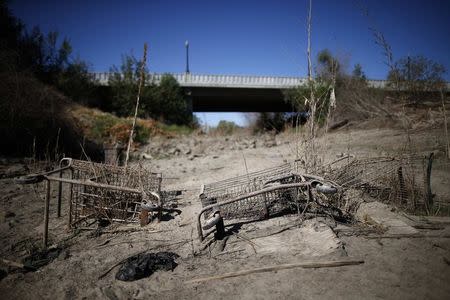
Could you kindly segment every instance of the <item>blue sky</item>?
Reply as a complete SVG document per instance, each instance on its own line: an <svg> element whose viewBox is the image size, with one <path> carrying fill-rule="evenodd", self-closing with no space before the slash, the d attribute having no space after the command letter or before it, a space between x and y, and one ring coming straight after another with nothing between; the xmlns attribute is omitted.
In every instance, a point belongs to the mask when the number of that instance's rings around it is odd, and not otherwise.
<svg viewBox="0 0 450 300"><path fill-rule="evenodd" d="M185 39L190 41L190 71L195 74L232 74L290 76L305 76L307 71L306 52L306 32L307 0L287 1L278 0L264 1L227 0L223 1L179 1L161 0L139 1L135 0L123 1L38 1L12 0L10 6L14 14L23 20L29 28L37 24L44 32L55 30L70 40L76 55L90 63L92 71L108 71L111 66L120 64L122 53L132 53L140 58L144 41L149 44L148 66L152 72L183 72L185 68ZM384 79L388 71L380 48L375 44L369 27L374 27L383 33L392 48L395 60L407 55L424 55L450 68L450 1L436 0L421 1L351 0L331 1L313 0L312 48L313 56L322 49L328 48L341 59L350 71L355 63L360 63L368 77L374 79ZM221 118L234 120L242 124L245 120L238 114L199 114L200 119L207 119L209 124L216 124ZM444 78L450 82L450 76L448 71Z"/></svg>

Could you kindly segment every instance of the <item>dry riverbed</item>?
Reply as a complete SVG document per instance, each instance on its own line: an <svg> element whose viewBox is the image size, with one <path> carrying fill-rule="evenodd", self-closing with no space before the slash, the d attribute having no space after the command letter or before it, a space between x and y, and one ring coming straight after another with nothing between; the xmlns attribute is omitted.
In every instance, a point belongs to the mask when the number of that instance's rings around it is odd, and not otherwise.
<svg viewBox="0 0 450 300"><path fill-rule="evenodd" d="M271 299L275 298L302 299L371 299L375 298L400 299L410 298L445 299L450 298L450 217L412 217L388 205L376 202L365 196L355 217L361 222L356 225L340 224L328 218L313 218L300 222L295 214L236 226L224 245L214 243L202 250L203 246L197 239L195 216L201 207L198 197L200 185L278 165L296 158L297 149L301 154L302 146L293 132L278 135L246 136L190 136L173 139L157 138L134 155L146 168L163 173L165 189L184 190L177 203L182 214L173 213L167 220L152 223L143 228L133 225L112 225L99 232L86 231L68 232L66 226L68 205L63 203L63 218L56 218L55 200L51 204L50 241L55 243L65 240L64 247L53 261L34 272L25 272L2 262L0 288L2 299L44 298L69 299L195 299ZM24 186L15 184L12 178L30 172L28 165L21 160L2 159L0 166L0 196L2 208L0 218L1 258L17 262L26 257L31 248L40 245L43 226L43 191L31 185ZM406 137L402 131L391 129L374 129L370 130L341 130L321 138L318 146L319 156L324 163L344 154L367 156L395 155L405 150ZM147 278L125 283L114 278L119 267L111 268L124 259L142 251L172 251L180 256L177 260L178 266L172 271L159 271ZM442 151L443 147L438 130L412 132L412 141L418 152L425 154L434 151L436 155L432 184L435 196L443 201L450 201L450 171ZM192 283L194 279L273 266L352 259L365 262L361 264L330 268L284 268L223 279ZM363 231L368 228L373 229L381 228L385 238L371 238ZM396 234L415 235L407 238L387 238Z"/></svg>

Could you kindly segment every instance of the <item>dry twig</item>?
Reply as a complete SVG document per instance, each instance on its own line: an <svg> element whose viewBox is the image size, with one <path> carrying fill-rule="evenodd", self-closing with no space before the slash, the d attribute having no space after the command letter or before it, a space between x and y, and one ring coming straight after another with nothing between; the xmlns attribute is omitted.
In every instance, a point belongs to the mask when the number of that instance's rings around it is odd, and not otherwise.
<svg viewBox="0 0 450 300"><path fill-rule="evenodd" d="M193 283L198 283L205 282L213 280L217 280L234 277L243 276L256 273L270 272L275 271L286 269L301 268L315 268L336 267L352 265L357 265L365 263L363 260L344 260L342 261L335 261L313 262L306 262L286 264L272 266L252 269L237 271L214 276L198 278L185 281L186 284Z"/></svg>

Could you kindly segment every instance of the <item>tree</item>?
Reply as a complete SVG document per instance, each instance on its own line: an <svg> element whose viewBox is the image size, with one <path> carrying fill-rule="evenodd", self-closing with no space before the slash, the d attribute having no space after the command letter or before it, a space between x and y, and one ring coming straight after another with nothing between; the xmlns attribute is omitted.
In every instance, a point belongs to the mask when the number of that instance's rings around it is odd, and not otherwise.
<svg viewBox="0 0 450 300"><path fill-rule="evenodd" d="M120 67L114 66L109 70L113 73L109 80L109 85L111 88L113 96L112 99L112 110L119 116L130 116L133 112L134 105L138 89L141 64L133 55L122 55L122 63ZM139 111L139 115L142 116L145 111L145 106L151 102L151 87L146 87L143 89L141 97L142 105ZM145 67L144 72L144 78L148 78L148 71Z"/></svg>
<svg viewBox="0 0 450 300"><path fill-rule="evenodd" d="M70 98L74 101L85 104L89 104L89 101L94 92L94 83L89 73L89 67L87 63L77 58L67 66L65 70L58 76L56 84L60 91Z"/></svg>
<svg viewBox="0 0 450 300"><path fill-rule="evenodd" d="M317 69L318 78L325 81L330 82L335 81L340 71L341 66L337 58L334 57L328 49L324 49L318 53L317 60L318 64Z"/></svg>
<svg viewBox="0 0 450 300"><path fill-rule="evenodd" d="M76 93L85 93L90 90L85 86L92 84L88 77L87 64L79 60L73 61L71 57L72 48L68 39L64 39L60 44L58 38L58 33L52 32L45 36L37 26L28 32L20 20L13 16L7 5L7 1L0 1L0 116L0 134L2 138L0 145L0 152L16 155L24 154L29 155L32 144L34 152L39 155L52 149L57 153L75 154L79 155L81 134L71 118L67 118L65 111L71 103L67 96L71 97ZM100 153L94 144L86 143L85 148L86 152L92 155L90 149L95 151L96 157ZM85 84L80 84L82 79ZM65 95L58 92L63 91Z"/></svg>
<svg viewBox="0 0 450 300"><path fill-rule="evenodd" d="M21 21L13 16L5 1L0 1L0 68L0 72L6 71L10 71L15 70L18 60L19 54L17 50L21 42L21 37L24 29L24 25Z"/></svg>
<svg viewBox="0 0 450 300"><path fill-rule="evenodd" d="M186 125L191 125L193 120L192 113L184 96L180 86L174 77L168 74L164 74L161 79L159 86L155 89L154 96L154 102L159 109L160 118L169 124ZM153 110L151 106L149 110Z"/></svg>
<svg viewBox="0 0 450 300"><path fill-rule="evenodd" d="M367 79L365 74L362 69L362 67L358 62L354 67L353 71L352 72L352 78L359 81L365 82Z"/></svg>
<svg viewBox="0 0 450 300"><path fill-rule="evenodd" d="M148 80L150 77L147 68L144 68L144 76L146 84L142 89L140 100L141 104L138 113L139 117L149 117L171 124L195 126L192 113L185 98L182 90L175 78L167 73L163 75L158 85ZM109 80L109 84L113 93L112 102L112 108L115 113L120 116L130 116L133 112L135 100L137 95L141 64L133 55L124 55L122 58L122 63L120 67L114 66L111 69L112 75Z"/></svg>
<svg viewBox="0 0 450 300"><path fill-rule="evenodd" d="M284 94L285 101L292 104L294 111L305 113L308 112L308 121L310 119L320 126L325 125L330 116L332 109L336 103L335 88L341 84L345 77L341 70L341 65L336 57L335 58L327 48L319 52L317 56L317 65L316 69L317 77L315 80L308 80L308 87L299 87L285 91ZM311 132L314 133L315 129L311 128ZM309 127L314 127L310 122Z"/></svg>
<svg viewBox="0 0 450 300"><path fill-rule="evenodd" d="M88 68L88 64L80 59L72 59L72 47L69 40L65 38L59 43L59 36L58 32L51 32L44 34L36 25L31 31L27 31L25 27L20 20L14 17L4 1L0 2L0 23L2 30L0 34L0 72L7 72L11 73L26 72L31 73L44 83L54 86L74 101L84 102L90 97L93 90L93 84L89 76Z"/></svg>
<svg viewBox="0 0 450 300"><path fill-rule="evenodd" d="M421 55L418 56L406 57L399 59L395 64L395 68L391 69L387 78L389 86L402 90L407 90L413 93L424 91L432 91L443 87L444 83L443 76L446 72L445 67L441 64L436 62Z"/></svg>

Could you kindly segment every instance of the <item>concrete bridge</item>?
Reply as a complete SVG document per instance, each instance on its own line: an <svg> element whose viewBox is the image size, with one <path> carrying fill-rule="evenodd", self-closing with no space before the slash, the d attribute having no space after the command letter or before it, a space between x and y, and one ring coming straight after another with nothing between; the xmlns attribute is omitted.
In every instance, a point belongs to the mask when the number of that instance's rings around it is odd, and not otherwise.
<svg viewBox="0 0 450 300"><path fill-rule="evenodd" d="M183 74L167 73L175 78L182 87L205 87L228 88L266 88L287 89L300 86L305 86L307 83L307 78L305 77L253 76L237 75L205 75L186 73ZM109 78L113 73L104 72L102 73L91 73L93 79L97 81L102 85L108 85ZM382 88L386 86L387 82L386 80L368 80L369 86L376 88ZM151 74L150 80L156 84L158 84L164 74Z"/></svg>
<svg viewBox="0 0 450 300"><path fill-rule="evenodd" d="M182 74L171 74L178 82L183 89L192 105L193 112L285 112L292 111L291 105L285 102L283 92L284 90L300 86L306 86L308 78L300 77L249 76L237 75L203 75L197 74L186 73ZM113 73L92 73L92 77L101 85L107 86L109 78ZM368 86L376 88L384 88L388 85L386 80L368 80ZM151 74L150 81L156 84L160 82L163 74ZM447 83L447 88L450 89L450 83Z"/></svg>

